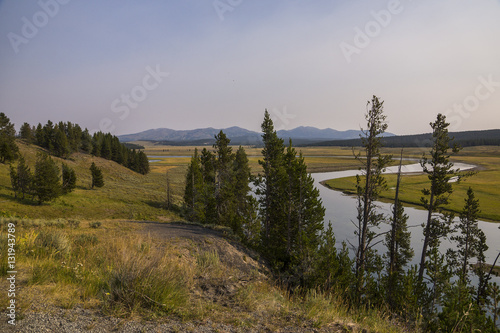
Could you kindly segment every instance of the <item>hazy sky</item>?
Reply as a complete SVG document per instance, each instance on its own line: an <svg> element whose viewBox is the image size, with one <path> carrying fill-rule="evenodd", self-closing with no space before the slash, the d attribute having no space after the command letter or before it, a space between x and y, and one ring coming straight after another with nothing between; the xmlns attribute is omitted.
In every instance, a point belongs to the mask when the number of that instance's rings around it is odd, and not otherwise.
<svg viewBox="0 0 500 333"><path fill-rule="evenodd" d="M5 112L18 127L25 121L34 124L48 120L76 122L85 127L122 134L162 127L178 129L238 126L259 131L265 108L271 112L277 128L290 129L301 125L344 130L363 127L367 101L374 94L384 100L390 132L398 134L430 132L429 124L439 112L447 114L454 130L466 130L500 128L500 0L392 0L388 1L260 0L135 0L0 0L0 112Z"/></svg>

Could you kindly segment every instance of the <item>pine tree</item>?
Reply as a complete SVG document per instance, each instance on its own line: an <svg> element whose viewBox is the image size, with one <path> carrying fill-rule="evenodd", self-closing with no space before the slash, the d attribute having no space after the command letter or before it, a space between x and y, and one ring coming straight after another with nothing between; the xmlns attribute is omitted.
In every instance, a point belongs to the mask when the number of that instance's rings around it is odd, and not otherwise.
<svg viewBox="0 0 500 333"><path fill-rule="evenodd" d="M479 205L479 201L475 197L474 192L471 187L469 187L465 201L464 207L460 215L460 222L453 228L458 234L451 237L451 240L456 242L456 249L451 249L454 266L458 268L456 273L463 284L469 284L469 270L474 267L470 261L474 258L478 258L479 254L487 252L488 247L485 242L486 238L483 231L479 228L477 219L480 212Z"/></svg>
<svg viewBox="0 0 500 333"><path fill-rule="evenodd" d="M432 138L433 136L432 147L430 152L431 158L429 159L424 155L420 162L424 173L426 173L431 183L430 188L422 190L423 196L421 201L427 210L427 220L424 227L424 239L419 269L419 281L423 281L426 259L430 247L439 247L440 239L449 233L449 223L453 219L450 217L443 219L435 216L435 212L441 207L448 204L449 195L454 191L450 179L458 174L458 170L453 170L453 163L449 161L449 150L455 153L459 151L459 148L455 146L451 148L450 143L453 139L448 136L448 129L449 123L446 123L446 118L443 114L438 114L436 121L430 124L433 130Z"/></svg>
<svg viewBox="0 0 500 333"><path fill-rule="evenodd" d="M30 194L32 189L33 175L25 161L24 157L20 156L17 167L17 187L18 191L22 194L22 198L24 199L26 194Z"/></svg>
<svg viewBox="0 0 500 333"><path fill-rule="evenodd" d="M81 138L80 143L81 141L79 148L80 149L84 152L89 154L92 153L93 149L92 141L92 137L89 133L87 129L85 129L81 134Z"/></svg>
<svg viewBox="0 0 500 333"><path fill-rule="evenodd" d="M90 168L92 180L91 188L98 187L103 187L104 185L104 181L102 171L99 167L96 166L94 162L93 161Z"/></svg>
<svg viewBox="0 0 500 333"><path fill-rule="evenodd" d="M262 250L266 256L270 257L280 253L280 249L286 241L286 234L282 235L282 224L286 219L283 203L285 199L282 191L286 177L283 160L283 155L284 147L283 140L278 137L269 114L266 109L263 123L261 126L263 132L262 136L264 147L262 151L263 160L259 160L259 164L262 166L263 172L256 181L256 193L259 197L260 215L263 224L262 237Z"/></svg>
<svg viewBox="0 0 500 333"><path fill-rule="evenodd" d="M233 175L233 165L235 156L230 145L230 138L229 140L222 130L215 137L215 142L213 146L215 150L216 165L215 172L215 200L218 224L230 226L234 216Z"/></svg>
<svg viewBox="0 0 500 333"><path fill-rule="evenodd" d="M56 199L61 193L61 188L59 174L59 169L54 161L45 153L39 153L36 160L33 186L34 184L34 194L37 198L39 204Z"/></svg>
<svg viewBox="0 0 500 333"><path fill-rule="evenodd" d="M216 200L216 157L212 152L205 148L203 148L200 158L200 167L202 175L202 185L200 185L200 200L204 208L204 223L211 224L218 224L221 222L218 218Z"/></svg>
<svg viewBox="0 0 500 333"><path fill-rule="evenodd" d="M137 155L137 169L135 169L133 170L143 175L145 175L150 172L149 161L147 156L143 151L139 151Z"/></svg>
<svg viewBox="0 0 500 333"><path fill-rule="evenodd" d="M4 163L12 161L16 159L18 152L18 148L15 142L15 134L16 134L14 126L10 121L10 120L4 113L0 113L0 163Z"/></svg>
<svg viewBox="0 0 500 333"><path fill-rule="evenodd" d="M42 135L43 135L42 140L43 140L42 147L47 149L50 153L54 153L54 137L55 139L54 127L52 121L48 120L46 125L44 125Z"/></svg>
<svg viewBox="0 0 500 333"><path fill-rule="evenodd" d="M349 251L346 243L343 242L341 251L336 248L336 242L333 231L332 225L330 222L328 226L321 236L321 241L318 250L317 259L315 262L314 276L309 286L319 287L324 290L329 291L343 295L350 287L354 278L352 268L353 262L349 255Z"/></svg>
<svg viewBox="0 0 500 333"><path fill-rule="evenodd" d="M107 134L105 135L101 133L102 135L101 142L101 146L100 157L107 159L111 159L112 155L111 146L111 135Z"/></svg>
<svg viewBox="0 0 500 333"><path fill-rule="evenodd" d="M414 253L411 247L411 235L408 230L407 223L408 217L404 212L404 208L399 199L399 191L400 185L403 150L402 148L400 162L398 170L395 194L395 200L393 208L393 215L391 221L391 227L390 232L386 234L385 244L388 248L387 277L387 303L394 308L402 305L403 299L399 302L394 299L401 293L402 286L401 283L405 274L405 267L412 258Z"/></svg>
<svg viewBox="0 0 500 333"><path fill-rule="evenodd" d="M26 122L20 127L20 132L19 132L21 140L22 139L26 141L24 142L31 143L29 144L34 143L35 139L34 133L30 125Z"/></svg>
<svg viewBox="0 0 500 333"><path fill-rule="evenodd" d="M55 156L63 158L67 158L70 152L70 149L68 143L67 137L63 130L57 126L54 130L54 142L52 143L53 149Z"/></svg>
<svg viewBox="0 0 500 333"><path fill-rule="evenodd" d="M496 328L497 326L497 322L500 315L500 289L497 283L493 282L490 286L490 293L492 297L491 306L490 304L490 309L489 309L493 316L493 323Z"/></svg>
<svg viewBox="0 0 500 333"><path fill-rule="evenodd" d="M372 272L379 271L377 266L380 260L372 247L372 242L378 234L373 230L385 219L383 214L377 212L377 207L375 202L382 190L386 188L386 183L382 173L392 157L388 155L382 155L380 151L381 145L381 136L387 129L386 117L383 113L383 101L379 101L377 97L373 96L372 100L366 104L370 107L365 117L367 124L367 130L362 130L363 134L361 138L365 153L364 160L360 154L354 156L363 164L360 169L363 173L363 177L356 176L357 204L358 216L357 214L358 223L355 233L358 238L358 243L356 251L356 266L355 268L357 281L356 291L359 297L362 295L365 288L366 278Z"/></svg>
<svg viewBox="0 0 500 333"><path fill-rule="evenodd" d="M235 155L233 169L234 182L233 187L234 206L235 212L231 226L234 232L244 239L244 235L243 231L246 226L251 224L255 217L252 211L252 196L249 194L251 189L249 184L251 176L251 173L246 152L242 146L240 146Z"/></svg>
<svg viewBox="0 0 500 333"><path fill-rule="evenodd" d="M297 151L293 148L291 139L285 153L283 140L279 139L267 111L262 126L263 133L264 149L262 150L263 160L259 160L264 172L256 183L260 206L260 215L263 222L262 243L264 253L273 264L274 268L282 274L283 281L291 285L304 285L313 279L315 262L317 258L317 250L321 241L320 233L323 228L323 220L325 211L319 196L319 191L315 188L313 179L307 172L307 168L301 152L297 158Z"/></svg>
<svg viewBox="0 0 500 333"><path fill-rule="evenodd" d="M100 137L102 136L100 132L96 132L92 137L92 149L91 153L93 156L100 157L101 155L102 138ZM128 166L130 169L130 161L128 161ZM135 155L135 149L133 152L134 152Z"/></svg>
<svg viewBox="0 0 500 333"><path fill-rule="evenodd" d="M35 144L41 147L44 147L44 144L45 140L43 127L42 127L41 123L38 123L38 124L35 131Z"/></svg>
<svg viewBox="0 0 500 333"><path fill-rule="evenodd" d="M291 162L292 169L286 171L290 179L294 180L296 186L292 187L292 196L295 198L290 201L295 203L294 212L295 210L294 218L296 221L291 225L296 225L296 238L292 241L295 244L293 254L292 263L294 267L294 274L300 285L305 286L308 280L310 280L314 274L314 266L317 259L317 251L321 242L321 234L324 224L325 209L322 204L319 191L314 185L314 180L311 175L307 173L307 168L301 152L298 157L295 154L295 161Z"/></svg>
<svg viewBox="0 0 500 333"><path fill-rule="evenodd" d="M203 189L203 177L200 166L200 159L197 148L195 148L194 154L188 167L186 175L186 184L184 194L184 203L186 208L188 220L192 221L205 222L205 206L202 199Z"/></svg>
<svg viewBox="0 0 500 333"><path fill-rule="evenodd" d="M75 170L63 163L62 166L62 190L63 194L66 194L72 192L76 187L76 179L77 181Z"/></svg>

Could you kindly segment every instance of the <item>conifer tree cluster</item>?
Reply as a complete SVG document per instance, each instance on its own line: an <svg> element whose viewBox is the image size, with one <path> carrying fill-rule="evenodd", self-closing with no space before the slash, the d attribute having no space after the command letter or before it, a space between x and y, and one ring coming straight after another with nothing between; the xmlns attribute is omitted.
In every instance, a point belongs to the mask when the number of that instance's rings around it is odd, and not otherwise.
<svg viewBox="0 0 500 333"><path fill-rule="evenodd" d="M16 167L10 165L10 175L12 188L15 196L24 199L30 195L32 201L37 201L39 205L44 202L51 201L63 194L70 193L76 186L76 182L77 178L74 170L66 164L62 163L62 178L60 175L60 170L55 161L48 155L44 153L38 153L33 173L22 156L20 157Z"/></svg>
<svg viewBox="0 0 500 333"><path fill-rule="evenodd" d="M78 124L60 122L54 125L50 120L44 125L39 123L36 127L32 126L25 122L21 127L19 133L20 138L29 143L35 144L46 149L52 154L58 157L67 158L71 153L78 152L87 153L99 157L114 161L138 173L145 174L149 173L149 162L146 154L142 151L138 151L128 148L120 142L118 138L108 133L97 132L92 135L90 135L87 129L83 130Z"/></svg>
<svg viewBox="0 0 500 333"><path fill-rule="evenodd" d="M317 251L322 242L321 233L325 211L320 198L318 189L314 185L314 180L307 172L307 168L301 153L297 154L290 139L288 146L285 147L283 140L279 138L269 114L266 110L261 128L264 147L262 151L263 159L258 161L263 170L256 182L256 193L259 198L259 215L262 221L261 244L261 252L270 259L274 267L293 285L306 285L312 280L315 274L314 269L318 262Z"/></svg>
<svg viewBox="0 0 500 333"><path fill-rule="evenodd" d="M355 232L359 244L352 244L355 254L356 264L353 270L355 277L350 284L354 301L359 306L372 306L376 304L386 307L405 320L417 324L425 332L457 332L468 331L496 332L496 315L498 311L498 289L491 281L491 272L485 262L485 254L487 250L486 237L476 224L480 206L471 187L467 192L463 210L458 220L444 210L454 189L452 177L459 182L474 174L473 172L459 172L450 161L450 154L458 151L447 131L448 124L444 115L439 114L435 122L431 123L433 139L429 156L423 155L421 165L430 182L430 188L424 189L421 201L428 212L427 219L423 224L423 246L420 266L408 266L413 255L407 223L408 218L398 197L401 176L398 172L395 198L391 217L382 213L375 203L381 190L385 188L383 170L389 161L390 156L380 154L380 136L387 127L383 113L383 103L374 95L367 113L368 126L362 138L365 154L362 159L361 175L357 177L357 203L358 223ZM444 254L439 246L444 238L452 241L452 245ZM387 247L387 253L381 256L374 247L381 242ZM382 233L378 227L382 222L390 225L389 231Z"/></svg>
<svg viewBox="0 0 500 333"><path fill-rule="evenodd" d="M226 226L232 228L233 232L245 240L250 241L252 236L244 231L251 229L250 225L255 218L252 214L252 209L255 205L255 201L250 194L249 182L251 178L247 155L241 146L235 154L229 145L230 141L222 131L215 137L214 152L204 148L200 155L196 148L186 175L186 185L184 199L187 215L190 220L208 224L214 224Z"/></svg>
<svg viewBox="0 0 500 333"><path fill-rule="evenodd" d="M262 151L263 159L259 161L263 171L255 181L255 196L251 196L251 175L246 154L242 146L234 153L229 145L230 141L222 131L215 137L214 152L204 149L200 153L196 149L187 171L184 201L189 220L228 226L249 245L259 250L272 264L275 271L279 275L282 282L290 286L311 286L317 284L326 285L335 275L347 283L350 279L350 261L345 247L342 251L335 250L333 232L322 235L323 221L325 211L312 177L308 174L304 158L301 153L297 153L291 142L285 147L283 140L278 137L267 109L262 126L264 147ZM324 256L329 250L334 252Z"/></svg>

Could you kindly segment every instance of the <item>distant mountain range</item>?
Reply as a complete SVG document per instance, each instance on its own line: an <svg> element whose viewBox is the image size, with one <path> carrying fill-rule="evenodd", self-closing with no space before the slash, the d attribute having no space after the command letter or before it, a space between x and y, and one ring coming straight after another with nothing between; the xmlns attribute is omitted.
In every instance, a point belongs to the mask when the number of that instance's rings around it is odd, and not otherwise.
<svg viewBox="0 0 500 333"><path fill-rule="evenodd" d="M118 136L121 142L142 141L152 141L175 145L206 145L213 144L215 135L219 133L221 129L209 128L204 128L192 130L174 130L166 128L158 128L145 131L138 133ZM287 141L290 137L295 144L305 144L324 141L337 140L346 140L359 138L360 130L354 130L340 131L329 128L325 129L320 129L313 127L308 127L303 126L290 130L283 130L277 131L279 137ZM231 139L231 143L237 145L253 145L261 143L261 133L248 130L236 126L223 129L221 130ZM392 133L386 133L386 136L392 136Z"/></svg>

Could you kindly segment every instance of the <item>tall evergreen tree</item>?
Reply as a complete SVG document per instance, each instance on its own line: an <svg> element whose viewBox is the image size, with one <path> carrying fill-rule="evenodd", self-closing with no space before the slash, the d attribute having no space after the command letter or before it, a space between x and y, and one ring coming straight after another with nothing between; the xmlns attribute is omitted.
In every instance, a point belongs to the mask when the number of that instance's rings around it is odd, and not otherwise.
<svg viewBox="0 0 500 333"><path fill-rule="evenodd" d="M222 130L215 137L215 142L213 146L215 150L216 163L215 184L215 199L218 224L230 226L234 216L233 195L234 186L233 181L233 165L235 156L230 145L230 138L229 140Z"/></svg>
<svg viewBox="0 0 500 333"><path fill-rule="evenodd" d="M212 152L205 148L203 148L200 158L200 165L202 176L202 185L200 185L200 195L199 199L204 208L204 223L211 224L220 224L218 217L216 199L216 157Z"/></svg>
<svg viewBox="0 0 500 333"><path fill-rule="evenodd" d="M440 239L449 233L449 223L451 219L443 219L434 214L443 206L447 205L449 196L453 191L453 187L450 181L452 177L459 176L458 171L453 168L453 163L449 161L450 155L450 149L454 154L460 150L457 146L450 147L450 143L453 139L449 137L448 130L449 123L446 122L446 117L439 113L435 122L430 124L433 130L432 136L433 140L429 158L424 155L420 162L424 172L430 181L430 188L422 190L423 196L421 201L427 210L427 219L424 226L424 239L421 256L419 270L419 281L423 281L426 259L430 247L439 247Z"/></svg>
<svg viewBox="0 0 500 333"><path fill-rule="evenodd" d="M70 152L70 148L68 144L68 140L64 130L57 126L54 130L54 141L52 144L54 154L58 157L65 158L67 158Z"/></svg>
<svg viewBox="0 0 500 333"><path fill-rule="evenodd" d="M19 131L20 138L24 140L28 143L34 143L35 139L34 133L31 126L26 122L20 127L20 133Z"/></svg>
<svg viewBox="0 0 500 333"><path fill-rule="evenodd" d="M62 166L62 190L63 194L66 194L72 192L76 187L76 181L77 179L75 170L63 163Z"/></svg>
<svg viewBox="0 0 500 333"><path fill-rule="evenodd" d="M102 171L99 167L96 166L94 162L93 161L90 168L92 180L91 187L91 188L98 187L103 187L104 185L104 181Z"/></svg>
<svg viewBox="0 0 500 333"><path fill-rule="evenodd" d="M292 262L294 275L299 284L303 286L313 277L315 262L317 259L317 252L322 240L321 233L323 226L325 211L321 200L319 191L314 185L314 180L311 175L307 173L307 168L301 152L298 157L294 154L294 160L289 165L291 169L286 167L289 178L296 185L291 187L293 199L289 202L294 204L293 213L292 232L296 228L296 237L292 240L293 252ZM292 148L291 154L287 151L285 160L291 158L294 151ZM288 151L291 146L291 142Z"/></svg>
<svg viewBox="0 0 500 333"><path fill-rule="evenodd" d="M482 290L483 286L489 284L489 279L485 270L485 253L488 249L484 232L478 226L477 219L479 212L479 200L475 199L474 191L469 187L459 222L455 224L453 230L457 233L449 238L456 243L456 247L448 248L447 256L454 275L458 277L458 281L445 289L442 310L439 316L440 322L441 331L492 331L493 327L487 317L485 307L487 296ZM477 276L479 282L477 286L471 283L471 273ZM462 319L457 324L457 318Z"/></svg>
<svg viewBox="0 0 500 333"><path fill-rule="evenodd" d="M33 175L25 161L24 157L20 156L18 163L17 168L11 167L11 180L13 188L17 198L17 192L21 193L24 200L26 194L30 194L32 189Z"/></svg>
<svg viewBox="0 0 500 333"><path fill-rule="evenodd" d="M200 159L197 148L195 148L194 154L188 167L186 175L186 184L184 194L184 202L186 207L188 219L192 221L205 222L205 206L202 199L203 187L203 177L200 165Z"/></svg>
<svg viewBox="0 0 500 333"><path fill-rule="evenodd" d="M35 144L41 147L44 147L45 139L43 127L40 122L38 124L35 130Z"/></svg>
<svg viewBox="0 0 500 333"><path fill-rule="evenodd" d="M263 250L268 259L273 263L274 268L282 274L283 281L293 285L304 285L314 277L313 271L317 257L317 251L321 241L320 232L323 228L323 220L325 211L319 196L319 191L315 188L313 178L308 174L302 153L298 156L290 141L285 153L283 140L279 139L267 111L262 125L264 143L263 160L259 160L264 172L257 181L257 193L259 197L261 219L263 223L262 242Z"/></svg>
<svg viewBox="0 0 500 333"><path fill-rule="evenodd" d="M388 248L387 277L387 302L393 309L401 305L406 300L399 298L400 302L395 300L401 294L404 287L401 282L404 281L405 267L412 258L414 253L410 243L411 235L408 230L407 223L408 217L404 212L404 208L399 199L399 195L403 150L402 148L400 161L398 170L395 194L395 200L393 208L393 215L391 221L391 227L390 232L386 234L385 244Z"/></svg>
<svg viewBox="0 0 500 333"><path fill-rule="evenodd" d="M54 130L54 126L52 121L48 120L46 125L44 125L43 130L43 140L42 147L47 149L50 153L54 153L54 141L55 135Z"/></svg>
<svg viewBox="0 0 500 333"><path fill-rule="evenodd" d="M262 136L264 147L262 151L263 160L259 160L259 164L262 166L263 172L256 181L257 186L256 193L259 197L260 214L263 225L262 236L262 250L266 255L270 256L276 253L283 243L283 235L280 229L280 224L286 220L283 204L284 200L282 188L286 178L283 162L283 155L284 147L283 140L278 137L269 114L266 109L264 117L264 120L261 126L263 132Z"/></svg>
<svg viewBox="0 0 500 333"><path fill-rule="evenodd" d="M234 206L235 212L231 226L234 232L244 239L244 228L251 224L246 222L247 220L254 221L255 217L252 211L252 198L250 194L251 189L249 183L250 183L251 173L246 152L242 146L240 146L235 155L233 169L234 182L233 187Z"/></svg>
<svg viewBox="0 0 500 333"><path fill-rule="evenodd" d="M0 113L0 163L4 163L15 160L17 157L18 152L18 148L15 142L15 134L16 134L14 126L10 121L10 120L4 113Z"/></svg>
<svg viewBox="0 0 500 333"><path fill-rule="evenodd" d="M487 252L488 247L485 242L486 238L483 231L479 228L477 219L480 212L479 205L479 200L475 198L474 192L471 187L469 187L465 201L464 207L460 215L459 223L455 225L454 230L459 234L451 236L451 240L456 242L456 248L451 249L450 253L452 256L452 262L457 269L456 273L460 280L465 284L470 284L469 273L474 267L471 261L478 258L479 254Z"/></svg>
<svg viewBox="0 0 500 333"><path fill-rule="evenodd" d="M356 267L355 267L357 282L356 291L359 297L364 293L365 283L366 276L375 271L379 270L378 263L380 258L375 252L372 247L372 242L377 236L375 229L385 218L383 214L377 212L377 207L375 203L381 191L386 188L386 183L382 173L392 157L388 155L382 155L380 151L381 145L381 136L387 129L386 117L383 112L383 101L380 101L377 96L373 96L372 100L367 103L368 110L365 116L367 123L367 130L362 130L363 134L361 137L364 149L363 159L360 154L355 155L356 159L360 161L362 165L360 169L363 173L363 177L357 176L357 181L356 185L357 195L358 224L355 232L358 239L356 254Z"/></svg>
<svg viewBox="0 0 500 333"><path fill-rule="evenodd" d="M37 198L39 205L43 202L50 201L58 197L61 193L61 187L59 175L59 169L54 161L46 153L39 153L36 160L33 186L34 184L34 194Z"/></svg>
<svg viewBox="0 0 500 333"><path fill-rule="evenodd" d="M81 141L79 148L80 149L84 152L89 154L92 153L93 149L92 141L92 137L89 133L87 129L85 129L81 134L81 138L80 143Z"/></svg>
<svg viewBox="0 0 500 333"><path fill-rule="evenodd" d="M315 263L314 275L312 283L309 287L320 287L324 290L333 291L341 295L347 294L345 293L351 287L354 276L352 268L354 262L349 255L349 250L346 243L344 242L341 250L336 249L336 242L333 231L332 225L331 222L321 236L321 241L318 250L317 259Z"/></svg>
<svg viewBox="0 0 500 333"><path fill-rule="evenodd" d="M143 175L145 175L150 172L149 161L147 156L143 151L139 151L137 155L137 168L133 170Z"/></svg>

